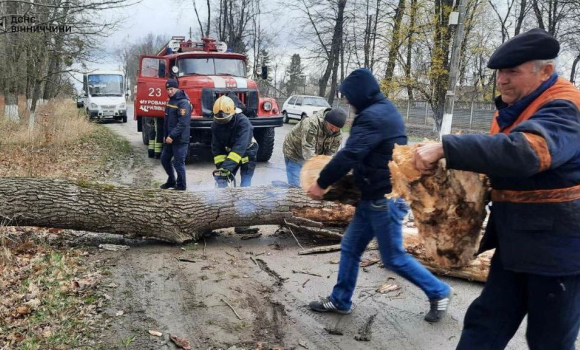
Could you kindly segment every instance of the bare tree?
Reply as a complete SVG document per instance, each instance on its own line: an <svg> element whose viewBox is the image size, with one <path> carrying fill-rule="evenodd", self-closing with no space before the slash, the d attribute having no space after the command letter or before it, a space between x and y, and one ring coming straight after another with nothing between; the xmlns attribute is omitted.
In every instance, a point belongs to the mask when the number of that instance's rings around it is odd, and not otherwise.
<svg viewBox="0 0 580 350"><path fill-rule="evenodd" d="M514 36L520 34L523 22L529 10L529 6L528 5L527 0L520 0L520 4L517 17L516 20L516 24L514 32Z"/></svg>
<svg viewBox="0 0 580 350"><path fill-rule="evenodd" d="M198 23L200 27L200 32L201 32L203 36L207 37L210 35L211 21L211 7L210 0L206 0L207 10L208 15L205 30L202 24L197 7L197 2L196 0L192 0L194 9Z"/></svg>
<svg viewBox="0 0 580 350"><path fill-rule="evenodd" d="M137 78L137 74L139 67L139 59L141 55L155 55L163 45L170 39L162 35L157 35L150 33L133 44L123 46L115 50L115 53L119 61L123 63L123 69L126 77L130 79L130 81L136 82Z"/></svg>
<svg viewBox="0 0 580 350"><path fill-rule="evenodd" d="M329 1L313 0L303 0L299 3L292 6L304 16L301 23L301 35L304 39L304 43L309 44L308 48L313 56L305 58L323 67L323 72L318 82L318 96L327 96L330 103L334 100L338 83L338 75L339 67L343 67L340 62L342 56L345 19L345 9L347 4L347 0L333 0ZM327 95L327 90L330 79L330 90Z"/></svg>
<svg viewBox="0 0 580 350"><path fill-rule="evenodd" d="M499 4L494 1L489 0L489 3L497 17L500 23L501 37L501 43L505 42L510 37L509 32L509 28L510 22L508 22L511 15L511 12L515 4L515 0L508 0Z"/></svg>
<svg viewBox="0 0 580 350"><path fill-rule="evenodd" d="M19 91L18 80L18 67L16 63L19 62L21 51L21 45L18 40L17 33L8 31L3 35L4 47L4 57L2 66L4 85L5 108L4 112L5 118L16 121L20 120L18 109L18 95ZM8 1L4 3L5 14L5 18L10 18L14 15L18 15L21 5L17 2ZM5 27L8 28L8 23L6 19Z"/></svg>
<svg viewBox="0 0 580 350"><path fill-rule="evenodd" d="M392 31L391 42L389 47L388 56L387 67L385 71L384 83L384 91L388 98L392 94L394 89L393 84L393 77L398 51L403 40L400 36L401 34L401 26L402 20L405 10L405 0L399 0L397 6L395 10L393 27Z"/></svg>
<svg viewBox="0 0 580 350"><path fill-rule="evenodd" d="M86 1L74 0L44 0L30 1L6 0L4 4L11 18L17 18L20 23L6 28L7 32L2 36L6 43L1 70L5 72L6 80L4 90L4 94L7 101L5 115L11 116L15 106L17 112L17 94L25 94L29 100L30 117L29 124L34 126L34 111L39 100L54 98L64 87L71 88L67 75L74 71L72 67L74 62L83 62L89 59L91 52L99 46L98 38L107 34L119 24L119 20L105 20L98 14L103 10L127 7L137 3L141 0L90 0ZM21 55L25 55L25 64L21 64ZM19 81L25 81L26 85L20 84Z"/></svg>

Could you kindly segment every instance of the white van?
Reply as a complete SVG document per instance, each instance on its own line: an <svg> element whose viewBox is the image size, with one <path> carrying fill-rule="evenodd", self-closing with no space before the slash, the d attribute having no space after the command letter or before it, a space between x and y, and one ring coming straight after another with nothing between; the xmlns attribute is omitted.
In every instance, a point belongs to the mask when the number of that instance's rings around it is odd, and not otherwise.
<svg viewBox="0 0 580 350"><path fill-rule="evenodd" d="M127 123L126 85L125 78L123 73L119 71L98 71L85 74L83 78L83 103L87 116L91 119L113 119Z"/></svg>

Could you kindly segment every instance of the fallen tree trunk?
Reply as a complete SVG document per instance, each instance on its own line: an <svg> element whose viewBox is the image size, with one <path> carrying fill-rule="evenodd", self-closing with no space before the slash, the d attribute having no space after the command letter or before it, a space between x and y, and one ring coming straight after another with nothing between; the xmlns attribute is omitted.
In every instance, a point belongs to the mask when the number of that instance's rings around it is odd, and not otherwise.
<svg viewBox="0 0 580 350"><path fill-rule="evenodd" d="M0 217L4 225L48 227L117 234L127 238L149 238L177 243L200 238L202 231L243 225L288 224L301 224L300 228L309 227L308 233L320 234L340 240L341 236L337 230L325 233L317 232L332 227L345 227L350 221L354 212L354 207L331 202L310 200L300 189L277 187L253 187L192 192L180 192L133 188L50 179L12 178L0 178ZM404 232L404 247L430 270L438 274L478 281L486 281L492 252L485 253L462 268L445 268L440 266L436 260L428 256L424 245L415 230L406 228ZM81 232L80 241L99 240L90 233ZM115 237L115 244L127 244L119 237Z"/></svg>
<svg viewBox="0 0 580 350"><path fill-rule="evenodd" d="M346 227L354 212L354 207L331 202L310 200L300 189L277 187L252 187L191 192L166 191L154 189L140 189L56 179L38 178L0 178L0 215L5 225L14 225L65 228L86 231L120 234L132 238L150 238L177 243L200 238L201 232L221 228L252 225L285 224L285 219L299 217L322 223L326 226Z"/></svg>

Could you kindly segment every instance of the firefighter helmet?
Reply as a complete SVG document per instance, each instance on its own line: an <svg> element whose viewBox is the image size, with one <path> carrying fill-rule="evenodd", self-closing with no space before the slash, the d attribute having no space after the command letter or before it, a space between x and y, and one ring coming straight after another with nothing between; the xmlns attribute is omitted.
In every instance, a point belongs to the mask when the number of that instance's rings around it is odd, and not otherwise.
<svg viewBox="0 0 580 350"><path fill-rule="evenodd" d="M225 96L220 96L215 102L213 107L214 121L219 124L225 124L229 122L233 117L234 113L239 112L236 108L233 100L229 97Z"/></svg>

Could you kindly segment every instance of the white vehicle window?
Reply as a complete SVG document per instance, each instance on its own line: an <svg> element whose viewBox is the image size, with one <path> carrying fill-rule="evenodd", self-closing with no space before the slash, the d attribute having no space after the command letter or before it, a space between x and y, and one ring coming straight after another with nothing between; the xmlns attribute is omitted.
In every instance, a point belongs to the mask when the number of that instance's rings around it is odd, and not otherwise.
<svg viewBox="0 0 580 350"><path fill-rule="evenodd" d="M304 98L301 97L297 98L297 100L295 104L298 106L300 106L304 103L302 103L303 99Z"/></svg>
<svg viewBox="0 0 580 350"><path fill-rule="evenodd" d="M89 92L90 96L123 96L123 76L119 75L109 74L92 74L88 76L88 84Z"/></svg>
<svg viewBox="0 0 580 350"><path fill-rule="evenodd" d="M246 77L246 72L244 60L236 59L225 59L208 57L210 58L181 58L177 63L179 70L179 76L198 75L227 75L239 77Z"/></svg>
<svg viewBox="0 0 580 350"><path fill-rule="evenodd" d="M155 77L164 78L166 74L165 63L165 59L160 59L154 58L146 57L142 59L141 68L141 77Z"/></svg>
<svg viewBox="0 0 580 350"><path fill-rule="evenodd" d="M330 107L330 106L327 101L324 98L320 97L305 97L303 103L305 105L321 107Z"/></svg>
<svg viewBox="0 0 580 350"><path fill-rule="evenodd" d="M289 105L291 105L295 104L296 98L295 96L294 96L290 98L288 102Z"/></svg>

